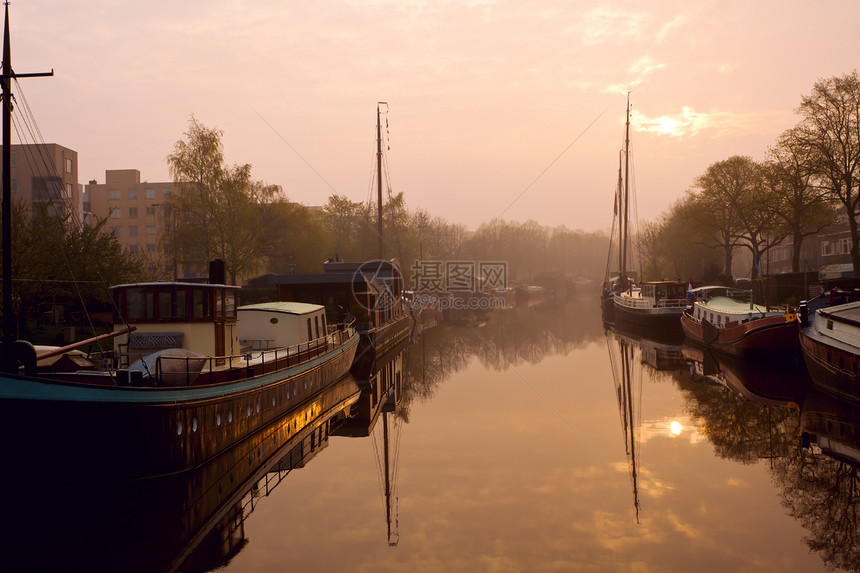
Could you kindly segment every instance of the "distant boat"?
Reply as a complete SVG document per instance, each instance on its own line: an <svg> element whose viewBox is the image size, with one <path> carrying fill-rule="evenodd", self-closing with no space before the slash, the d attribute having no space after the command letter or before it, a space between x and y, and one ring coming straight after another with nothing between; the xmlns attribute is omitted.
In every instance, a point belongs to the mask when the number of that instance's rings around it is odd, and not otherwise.
<svg viewBox="0 0 860 573"><path fill-rule="evenodd" d="M604 320L628 327L680 332L680 317L686 307L686 283L678 281L658 281L635 284L633 277L630 221L635 211L630 186L630 106L629 95L626 115L624 147L619 160L618 182L614 204L613 226L608 259L601 299ZM617 249L617 273L613 271Z"/></svg>
<svg viewBox="0 0 860 573"><path fill-rule="evenodd" d="M720 286L707 286L689 290L693 303L682 315L681 323L685 336L692 341L731 356L744 356L756 351L783 351L795 354L799 349L798 335L799 324L796 312L790 307L769 307L753 303L752 291Z"/></svg>
<svg viewBox="0 0 860 573"><path fill-rule="evenodd" d="M860 301L854 301L815 309L810 316L804 318L804 324L800 332L800 343L809 374L815 383L825 389L856 400L860 400Z"/></svg>

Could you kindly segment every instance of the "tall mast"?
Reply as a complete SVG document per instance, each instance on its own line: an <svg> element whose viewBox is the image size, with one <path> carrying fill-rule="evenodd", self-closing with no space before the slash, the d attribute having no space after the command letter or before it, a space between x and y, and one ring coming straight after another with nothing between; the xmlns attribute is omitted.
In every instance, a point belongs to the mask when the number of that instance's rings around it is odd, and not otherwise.
<svg viewBox="0 0 860 573"><path fill-rule="evenodd" d="M629 213L629 139L630 117L630 96L628 92L625 134L624 159L623 215L621 236L622 236L621 250L622 254L621 267L621 276L622 286L626 286L627 280L627 252L629 240L629 229L628 225Z"/></svg>
<svg viewBox="0 0 860 573"><path fill-rule="evenodd" d="M54 72L23 74L16 74L12 71L9 26L9 2L7 0L5 7L2 74L2 144L2 220L2 271L3 309L3 351L0 355L0 369L9 373L18 372L17 361L14 356L13 347L16 337L16 323L13 305L12 280L11 185L11 123L12 99L11 80L20 77L52 76Z"/></svg>
<svg viewBox="0 0 860 573"><path fill-rule="evenodd" d="M378 224L378 259L383 260L383 230L382 207L382 147L381 124L381 118L380 105L386 102L378 102L377 111L377 184L378 198L377 212Z"/></svg>

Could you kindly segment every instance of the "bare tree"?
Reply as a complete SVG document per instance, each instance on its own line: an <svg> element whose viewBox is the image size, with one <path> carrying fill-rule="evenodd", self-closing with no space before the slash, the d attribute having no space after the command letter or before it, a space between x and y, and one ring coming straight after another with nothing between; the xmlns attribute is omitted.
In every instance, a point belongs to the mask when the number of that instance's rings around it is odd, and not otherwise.
<svg viewBox="0 0 860 573"><path fill-rule="evenodd" d="M826 79L816 82L810 95L803 97L797 112L804 117L793 133L797 144L808 159L809 172L815 185L825 194L842 205L846 209L851 238L851 257L855 275L860 274L860 252L858 226L858 217L860 213L860 81L856 70L850 74Z"/></svg>

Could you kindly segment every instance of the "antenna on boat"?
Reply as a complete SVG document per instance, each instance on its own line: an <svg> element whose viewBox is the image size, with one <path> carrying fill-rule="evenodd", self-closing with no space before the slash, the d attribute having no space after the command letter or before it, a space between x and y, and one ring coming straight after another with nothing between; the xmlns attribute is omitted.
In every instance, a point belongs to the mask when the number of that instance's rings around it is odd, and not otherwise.
<svg viewBox="0 0 860 573"><path fill-rule="evenodd" d="M17 74L12 71L9 26L9 1L4 1L5 9L2 74L2 144L2 279L3 301L3 345L0 354L0 370L9 373L14 373L18 371L17 361L14 350L16 334L16 317L13 307L12 287L11 208L11 125L12 98L11 80L21 77L36 77L53 76L53 71L41 73Z"/></svg>

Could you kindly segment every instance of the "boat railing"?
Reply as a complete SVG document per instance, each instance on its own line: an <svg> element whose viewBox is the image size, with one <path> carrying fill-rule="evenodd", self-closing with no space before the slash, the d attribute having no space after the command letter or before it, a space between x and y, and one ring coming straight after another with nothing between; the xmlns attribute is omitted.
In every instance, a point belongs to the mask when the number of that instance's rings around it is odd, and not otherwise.
<svg viewBox="0 0 860 573"><path fill-rule="evenodd" d="M156 360L154 376L156 380L164 380L168 374L175 382L189 386L193 383L206 384L235 381L281 370L302 364L339 347L348 341L356 332L348 326L342 330L338 330L316 339L285 347L247 352L243 354L216 356L159 356Z"/></svg>
<svg viewBox="0 0 860 573"><path fill-rule="evenodd" d="M658 307L667 308L684 308L690 305L690 302L685 299L660 299L657 304Z"/></svg>

